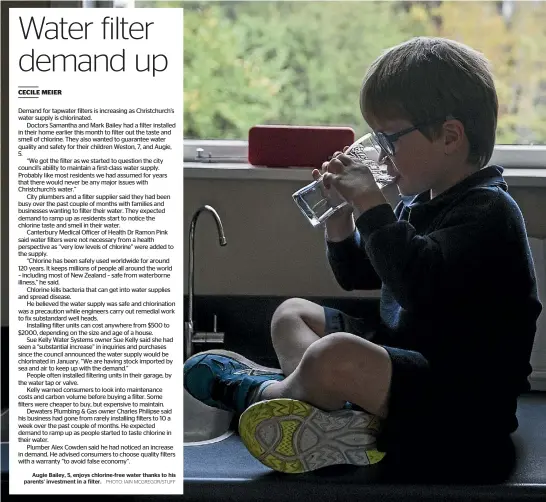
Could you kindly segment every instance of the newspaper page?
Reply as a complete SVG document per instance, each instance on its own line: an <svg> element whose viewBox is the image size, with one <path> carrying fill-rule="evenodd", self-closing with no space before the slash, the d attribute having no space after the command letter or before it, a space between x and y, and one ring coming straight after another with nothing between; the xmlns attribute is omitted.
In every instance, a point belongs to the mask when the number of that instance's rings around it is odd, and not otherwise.
<svg viewBox="0 0 546 502"><path fill-rule="evenodd" d="M183 494L182 311L183 307L182 266L183 13L181 9L38 9L18 8L9 10L9 193L10 393L9 472L11 494Z"/></svg>

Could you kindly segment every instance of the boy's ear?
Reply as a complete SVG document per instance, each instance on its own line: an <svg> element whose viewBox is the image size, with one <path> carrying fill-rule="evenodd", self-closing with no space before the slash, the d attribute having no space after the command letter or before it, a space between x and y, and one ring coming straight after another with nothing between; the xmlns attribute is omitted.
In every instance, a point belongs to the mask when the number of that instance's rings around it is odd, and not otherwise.
<svg viewBox="0 0 546 502"><path fill-rule="evenodd" d="M456 119L452 119L446 121L443 125L444 146L444 150L446 155L451 155L461 147L464 141L465 135L464 124L463 126L462 122Z"/></svg>

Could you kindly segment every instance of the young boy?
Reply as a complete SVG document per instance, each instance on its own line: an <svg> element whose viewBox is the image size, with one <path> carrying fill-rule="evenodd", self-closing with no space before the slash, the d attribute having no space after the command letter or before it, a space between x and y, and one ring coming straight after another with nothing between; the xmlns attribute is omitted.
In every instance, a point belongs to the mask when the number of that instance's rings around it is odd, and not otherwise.
<svg viewBox="0 0 546 502"><path fill-rule="evenodd" d="M334 187L351 205L325 222L328 259L337 281L345 290L381 288L380 323L352 318L339 311L301 299L289 299L275 311L272 321L272 340L282 371L263 368L237 354L223 351L200 353L185 363L185 388L207 404L241 413L239 428L244 445L264 464L282 472L302 472L333 464L367 465L380 461L386 451L403 470L415 468L446 473L456 465L486 466L497 458L518 425L515 413L519 393L529 390L530 356L541 306L537 298L536 279L522 214L507 190L500 166L486 166L493 152L498 108L497 96L487 60L475 50L451 40L419 37L390 49L373 63L364 80L360 98L362 114L384 150L385 160L402 196L416 196L408 206L401 201L393 212L366 166L339 152L324 166L326 187Z"/></svg>

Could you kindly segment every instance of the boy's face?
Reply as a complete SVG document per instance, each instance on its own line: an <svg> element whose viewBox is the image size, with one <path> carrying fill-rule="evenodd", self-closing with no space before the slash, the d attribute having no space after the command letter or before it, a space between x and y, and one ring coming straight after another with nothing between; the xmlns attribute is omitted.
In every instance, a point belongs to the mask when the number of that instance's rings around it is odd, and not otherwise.
<svg viewBox="0 0 546 502"><path fill-rule="evenodd" d="M440 185L445 169L445 159L443 134L432 142L417 129L396 140L393 144L395 154L391 157L386 156L384 160L390 175L397 176L396 183L402 196L415 195L428 190L433 190ZM368 118L367 122L374 132L381 132L387 135L393 134L413 126L411 122L405 119L382 119Z"/></svg>

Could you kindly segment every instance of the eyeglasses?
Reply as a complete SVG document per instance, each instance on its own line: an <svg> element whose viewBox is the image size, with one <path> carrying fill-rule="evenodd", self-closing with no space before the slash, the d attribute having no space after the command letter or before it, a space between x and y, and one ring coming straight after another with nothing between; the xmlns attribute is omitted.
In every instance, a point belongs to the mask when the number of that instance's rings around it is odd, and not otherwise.
<svg viewBox="0 0 546 502"><path fill-rule="evenodd" d="M394 143L396 141L401 137L414 131L433 124L454 119L454 116L449 115L444 118L423 122L393 134L388 135L382 132L372 133L372 138L385 153L390 156L394 156L395 152Z"/></svg>

